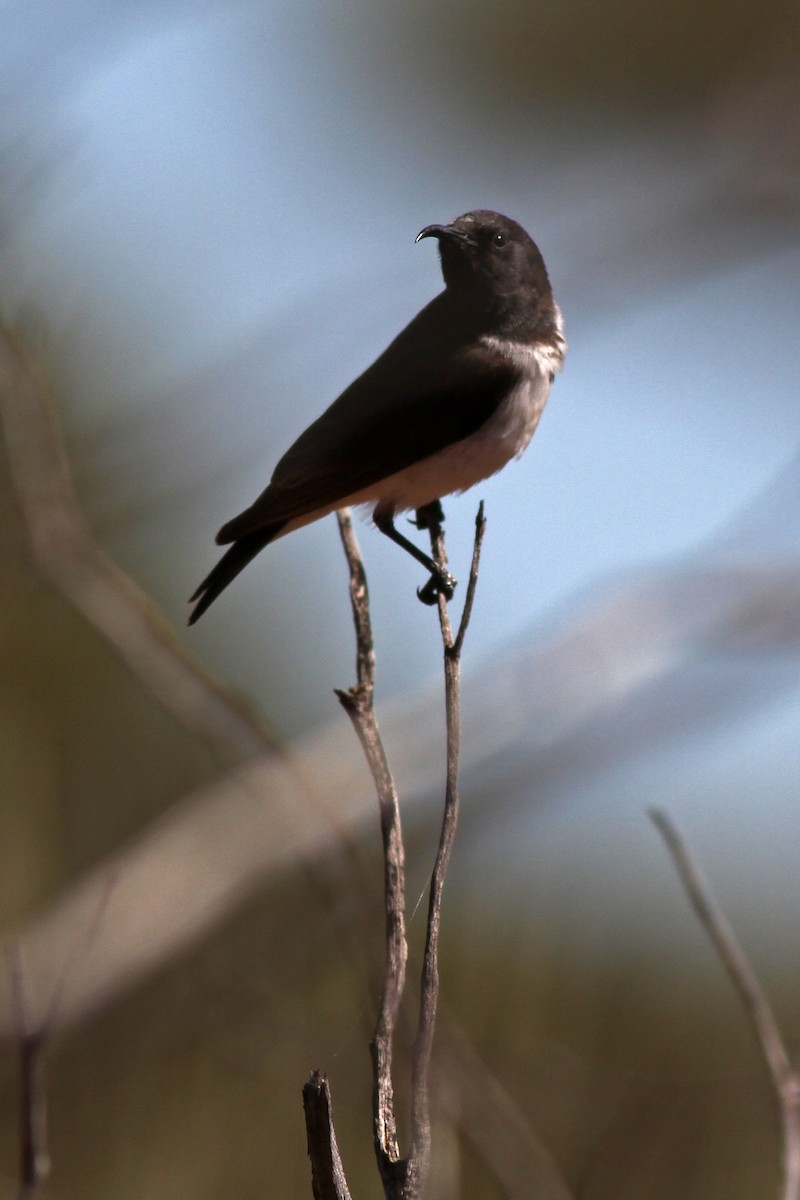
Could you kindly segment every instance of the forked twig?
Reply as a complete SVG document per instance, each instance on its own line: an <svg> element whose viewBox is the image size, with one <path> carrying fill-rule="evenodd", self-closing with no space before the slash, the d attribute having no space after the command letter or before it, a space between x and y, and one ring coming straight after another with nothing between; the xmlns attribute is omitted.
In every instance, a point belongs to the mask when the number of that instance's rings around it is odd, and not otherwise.
<svg viewBox="0 0 800 1200"><path fill-rule="evenodd" d="M714 945L729 976L740 996L754 1032L767 1068L779 1112L781 1128L783 1183L782 1200L800 1200L800 1074L792 1065L767 998L729 923L713 898L711 891L682 836L665 812L651 808L650 815L666 843L695 912Z"/></svg>
<svg viewBox="0 0 800 1200"><path fill-rule="evenodd" d="M371 1046L373 1067L373 1134L379 1171L387 1200L419 1200L428 1174L431 1142L429 1072L439 988L438 953L443 888L454 837L458 812L457 780L460 740L460 655L473 604L485 523L482 503L478 513L471 570L462 618L454 639L445 596L438 594L437 601L444 650L447 747L445 802L440 839L432 876L422 976L419 1020L412 1060L411 1136L408 1156L401 1157L398 1143L392 1073L393 1039L404 988L407 959L404 850L398 797L374 712L375 660L365 571L348 511L336 513L350 574L350 599L356 633L357 682L351 689L336 692L361 742L378 793L384 854L386 956L380 1008ZM315 1200L336 1200L347 1193L330 1118L330 1098L325 1079L315 1074L303 1090ZM439 505L425 513L434 559L442 571L447 566ZM333 1163L345 1192L338 1192ZM321 1105L325 1119L311 1118ZM316 1107L309 1111L309 1097Z"/></svg>
<svg viewBox="0 0 800 1200"><path fill-rule="evenodd" d="M371 1046L373 1065L373 1131L378 1166L387 1196L395 1195L403 1183L404 1165L400 1157L394 1108L392 1072L393 1037L405 982L407 947L405 928L405 880L404 851L398 795L381 738L374 709L375 659L365 571L349 513L345 509L336 514L350 574L350 598L356 632L357 664L357 683L349 690L337 690L336 694L352 722L363 749L375 783L379 804L384 857L385 917L386 955L383 990L378 1018Z"/></svg>
<svg viewBox="0 0 800 1200"><path fill-rule="evenodd" d="M412 1075L412 1138L408 1162L409 1198L421 1196L430 1157L430 1128L429 1071L439 992L438 954L443 890L458 818L459 800L457 785L461 732L460 695L460 667L462 646L471 615L478 575L481 549L486 526L482 501L478 510L472 560L464 608L457 634L453 637L446 597L440 592L438 598L438 610L444 653L447 752L445 798L440 837L430 888L426 938L421 984L419 1021L413 1052ZM447 565L440 509L431 515L428 524L434 561L443 571Z"/></svg>

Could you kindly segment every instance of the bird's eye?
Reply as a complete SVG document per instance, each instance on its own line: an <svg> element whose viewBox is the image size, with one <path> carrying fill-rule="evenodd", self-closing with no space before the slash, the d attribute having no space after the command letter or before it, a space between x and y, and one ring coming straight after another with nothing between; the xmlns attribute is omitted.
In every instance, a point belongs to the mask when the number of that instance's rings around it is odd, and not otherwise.
<svg viewBox="0 0 800 1200"><path fill-rule="evenodd" d="M494 235L493 240L493 245L500 247L506 245L506 237L504 233L499 232Z"/></svg>

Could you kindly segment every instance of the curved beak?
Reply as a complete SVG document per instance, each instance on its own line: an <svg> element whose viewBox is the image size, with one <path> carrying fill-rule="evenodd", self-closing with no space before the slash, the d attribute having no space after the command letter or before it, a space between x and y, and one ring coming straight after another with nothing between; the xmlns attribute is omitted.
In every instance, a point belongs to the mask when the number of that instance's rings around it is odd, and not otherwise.
<svg viewBox="0 0 800 1200"><path fill-rule="evenodd" d="M461 241L466 240L468 235L462 230L449 225L431 224L422 229L415 239L415 245L421 240L428 237L445 238L450 238Z"/></svg>

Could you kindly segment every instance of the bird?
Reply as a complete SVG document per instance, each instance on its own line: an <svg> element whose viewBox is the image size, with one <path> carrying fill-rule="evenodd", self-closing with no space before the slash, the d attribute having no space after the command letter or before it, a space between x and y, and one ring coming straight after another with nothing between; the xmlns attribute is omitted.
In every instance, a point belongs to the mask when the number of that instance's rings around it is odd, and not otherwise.
<svg viewBox="0 0 800 1200"><path fill-rule="evenodd" d="M539 421L555 374L561 369L567 348L562 318L539 247L518 222L491 210L473 210L445 224L427 224L414 240L437 239L444 287L391 342L381 355L300 435L276 465L269 484L249 507L222 526L215 542L230 546L190 598L192 625L254 557L271 542L342 507L369 504L376 527L418 560L431 575L419 598L434 604L440 591L449 599L457 582L394 526L396 514L416 510L422 528L428 507L493 475L527 448Z"/></svg>

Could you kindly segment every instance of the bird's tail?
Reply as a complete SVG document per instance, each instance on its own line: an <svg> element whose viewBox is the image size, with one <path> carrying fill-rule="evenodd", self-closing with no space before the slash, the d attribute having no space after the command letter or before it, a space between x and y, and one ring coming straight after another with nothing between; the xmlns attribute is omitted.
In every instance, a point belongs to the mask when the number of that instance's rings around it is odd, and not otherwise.
<svg viewBox="0 0 800 1200"><path fill-rule="evenodd" d="M262 549L273 540L286 523L279 522L254 531L235 541L189 599L190 603L197 602L189 618L188 624L193 625L221 593L255 556Z"/></svg>

